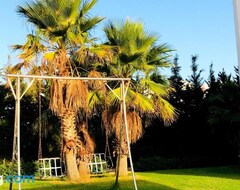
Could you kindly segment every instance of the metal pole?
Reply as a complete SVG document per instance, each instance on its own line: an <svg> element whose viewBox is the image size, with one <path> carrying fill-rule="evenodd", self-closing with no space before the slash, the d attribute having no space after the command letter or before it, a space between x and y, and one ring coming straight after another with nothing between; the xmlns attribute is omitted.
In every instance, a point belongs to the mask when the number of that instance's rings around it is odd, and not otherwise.
<svg viewBox="0 0 240 190"><path fill-rule="evenodd" d="M17 81L16 94L16 108L14 108L18 111L16 111L17 117L16 115L17 123L17 151L18 149L17 153L17 157L18 173L18 177L22 176L21 175L21 171L20 154L20 77L17 77ZM18 190L21 190L21 183L19 183L18 186Z"/></svg>
<svg viewBox="0 0 240 190"><path fill-rule="evenodd" d="M17 146L18 130L17 110L18 111L17 109L18 105L16 95L14 90L10 81L9 82L10 86L15 99L15 111L14 124L14 128L13 143L12 161L12 171L11 175L14 175L14 169L15 165L14 165L17 161L17 150L18 150ZM12 190L13 183L11 181L9 188L9 190ZM13 180L12 178L11 180Z"/></svg>
<svg viewBox="0 0 240 190"><path fill-rule="evenodd" d="M123 94L122 102L123 106L124 123L125 124L126 136L128 148L129 159L130 163L131 170L134 184L135 190L138 190L135 176L134 171L132 159L130 145L129 137L128 132L127 114L126 111L126 95L124 85L124 81L122 80L121 86Z"/></svg>
<svg viewBox="0 0 240 190"><path fill-rule="evenodd" d="M237 45L237 49L238 63L238 67L239 81L239 85L240 83L240 27L239 29L240 25L240 0L233 0L234 11L235 25L236 41Z"/></svg>
<svg viewBox="0 0 240 190"><path fill-rule="evenodd" d="M119 134L120 136L118 144L119 144L118 146L117 155L116 170L116 177L115 182L117 185L119 176L120 164L121 155L122 147L122 137L123 121L122 123L123 119L123 102L122 102L124 98L123 93L123 89L121 84L120 90L120 111L121 117L120 130ZM112 91L116 96L117 97L119 98L119 96L113 91ZM110 90L110 88L106 83L106 85Z"/></svg>

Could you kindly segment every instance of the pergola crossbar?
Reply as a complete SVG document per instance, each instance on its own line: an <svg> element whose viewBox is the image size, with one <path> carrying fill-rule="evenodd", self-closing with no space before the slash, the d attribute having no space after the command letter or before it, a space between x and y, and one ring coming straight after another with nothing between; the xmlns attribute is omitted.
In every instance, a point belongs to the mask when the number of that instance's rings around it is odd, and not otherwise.
<svg viewBox="0 0 240 190"><path fill-rule="evenodd" d="M129 81L132 79L128 78L119 78L103 77L105 78L101 77L71 77L55 76L47 76L31 75L26 75L10 74L6 74L7 78L14 77L26 78L41 79L51 79L68 80L81 80L85 81L94 80L111 81Z"/></svg>

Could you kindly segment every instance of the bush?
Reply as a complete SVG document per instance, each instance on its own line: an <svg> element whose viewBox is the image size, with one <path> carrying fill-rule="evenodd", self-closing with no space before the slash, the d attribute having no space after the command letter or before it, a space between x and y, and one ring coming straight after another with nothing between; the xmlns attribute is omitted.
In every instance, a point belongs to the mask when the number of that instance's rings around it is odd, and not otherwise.
<svg viewBox="0 0 240 190"><path fill-rule="evenodd" d="M17 173L17 164L16 162L13 166L12 164L13 163L5 159L1 160L0 161L0 175L4 176L5 177L14 173Z"/></svg>
<svg viewBox="0 0 240 190"><path fill-rule="evenodd" d="M22 162L22 174L25 175L30 175L39 176L38 167L38 163L37 161L33 161L31 162Z"/></svg>
<svg viewBox="0 0 240 190"><path fill-rule="evenodd" d="M0 160L0 175L7 177L9 175L14 175L18 173L17 169L17 167L18 169L16 161L13 166L12 163L12 162L8 160L4 159L2 160ZM37 175L38 173L38 166L36 161L31 162L27 162L21 161L21 174L24 175Z"/></svg>

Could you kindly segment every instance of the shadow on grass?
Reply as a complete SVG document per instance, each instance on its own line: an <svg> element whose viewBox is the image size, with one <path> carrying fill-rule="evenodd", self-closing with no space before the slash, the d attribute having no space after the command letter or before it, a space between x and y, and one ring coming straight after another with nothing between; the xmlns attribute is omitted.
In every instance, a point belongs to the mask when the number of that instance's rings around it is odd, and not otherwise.
<svg viewBox="0 0 240 190"><path fill-rule="evenodd" d="M170 186L171 182L172 184L171 179L166 185L161 182L161 174L163 174L166 179L171 178L171 175L182 175L197 176L214 177L230 179L240 179L240 166L225 166L227 167L206 168L186 169L170 170L166 170L151 172L147 172L137 173L137 184L139 190L178 190ZM114 184L115 177L110 175L105 177L98 177L92 178L89 182L81 183L73 183L63 180L37 180L32 184L22 184L22 189L25 190L133 190L134 186L133 182L130 176L120 179L118 184ZM6 184L4 184L0 189L6 190ZM15 183L13 190L19 189ZM189 184L194 187L195 184Z"/></svg>
<svg viewBox="0 0 240 190"><path fill-rule="evenodd" d="M240 179L240 166L224 166L222 167L216 167L200 168L182 169L170 170L166 170L156 171L150 172L152 171L146 172L144 172L144 175L148 173L151 174L151 173L158 174L178 175L185 175L198 176L215 177L229 179Z"/></svg>
<svg viewBox="0 0 240 190"><path fill-rule="evenodd" d="M53 184L51 183L47 184L45 183L42 185L38 182L29 186L25 188L23 186L22 190L56 190L133 190L134 188L133 182L130 180L123 180L125 181L121 181L117 184L113 184L112 181L110 183L109 181L105 182L97 182L78 184ZM148 181L143 180L139 180L137 181L138 187L138 189L143 190L178 190L173 188L163 185L157 183L153 183Z"/></svg>
<svg viewBox="0 0 240 190"><path fill-rule="evenodd" d="M177 190L177 189L156 183L151 182L143 180L139 180L137 181L138 187L138 189L145 190ZM130 184L127 188L126 186L121 184L122 183L116 183L108 190L125 190L132 189L130 190L134 189L134 185L132 184ZM132 181L129 183L133 183Z"/></svg>

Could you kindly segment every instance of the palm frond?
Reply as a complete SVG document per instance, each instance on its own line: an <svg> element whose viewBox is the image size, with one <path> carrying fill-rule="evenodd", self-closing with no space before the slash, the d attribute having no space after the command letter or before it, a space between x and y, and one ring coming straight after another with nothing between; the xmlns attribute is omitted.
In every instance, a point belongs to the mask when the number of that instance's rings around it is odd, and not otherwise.
<svg viewBox="0 0 240 190"><path fill-rule="evenodd" d="M106 132L106 135L109 135L114 133L114 132L111 122L113 113L106 109L102 112L102 120L103 126Z"/></svg>
<svg viewBox="0 0 240 190"><path fill-rule="evenodd" d="M115 106L119 104L120 100L119 101L118 96L120 99L121 95L120 88L115 88L117 89L114 89L108 92L107 99L107 103L113 106Z"/></svg>
<svg viewBox="0 0 240 190"><path fill-rule="evenodd" d="M57 115L61 115L63 113L64 109L64 104L63 89L66 82L67 81L53 80L52 83L50 91L50 106L49 106L52 111Z"/></svg>
<svg viewBox="0 0 240 190"><path fill-rule="evenodd" d="M91 111L92 112L96 112L97 109L98 111L98 108L102 106L105 99L105 96L102 91L98 90L96 91L90 91L88 95L88 104L87 109Z"/></svg>
<svg viewBox="0 0 240 190"><path fill-rule="evenodd" d="M82 17L85 16L86 13L89 12L90 9L96 4L97 0L90 0L86 1L87 0L83 1L81 8L80 16Z"/></svg>
<svg viewBox="0 0 240 190"><path fill-rule="evenodd" d="M160 117L163 121L165 125L169 125L175 121L177 119L178 115L177 110L166 100L162 98L159 98L155 100L155 106L156 104L155 111L156 116Z"/></svg>
<svg viewBox="0 0 240 190"><path fill-rule="evenodd" d="M89 51L95 54L100 60L104 60L106 62L112 62L113 56L113 52L115 48L107 45L98 45L96 46L91 47L90 46Z"/></svg>
<svg viewBox="0 0 240 190"><path fill-rule="evenodd" d="M88 82L88 86L91 90L95 90L99 91L99 90L103 92L104 93L106 93L106 88L105 84L103 80L89 80ZM100 72L93 70L89 72L88 75L89 78L102 78L102 74L101 76Z"/></svg>
<svg viewBox="0 0 240 190"><path fill-rule="evenodd" d="M138 112L132 112L128 111L127 113L127 117L128 129L129 139L131 143L135 143L137 140L141 138L143 132L142 129L142 123L141 119L137 113ZM114 113L111 120L111 125L113 126L114 132L118 140L120 139L120 135L122 139L124 141L126 141L126 129L124 125L124 122L123 117L121 111Z"/></svg>
<svg viewBox="0 0 240 190"><path fill-rule="evenodd" d="M154 104L153 100L149 97L137 92L136 91L132 100L128 102L126 102L128 105L134 108L140 112L142 113L147 112L153 112L154 110Z"/></svg>
<svg viewBox="0 0 240 190"><path fill-rule="evenodd" d="M74 110L74 111L78 111L81 108L86 108L87 104L87 100L88 92L87 85L81 80L68 80L65 87L66 92L65 97L65 101L64 101L66 108L70 108Z"/></svg>
<svg viewBox="0 0 240 190"><path fill-rule="evenodd" d="M157 83L147 78L143 78L143 80L142 78L140 82L146 89L146 95L148 96L157 95L155 96L167 97L169 95L170 87L170 86L165 84L163 85L159 83Z"/></svg>
<svg viewBox="0 0 240 190"><path fill-rule="evenodd" d="M80 26L82 32L85 32L89 30L93 29L93 27L94 27L103 20L105 19L104 17L94 16L96 17L89 18L85 20L81 21Z"/></svg>
<svg viewBox="0 0 240 190"><path fill-rule="evenodd" d="M20 72L25 63L24 62L20 62L22 63L19 63L15 65L12 67L8 67L7 69L8 73L13 74L15 74L19 72L19 70Z"/></svg>

